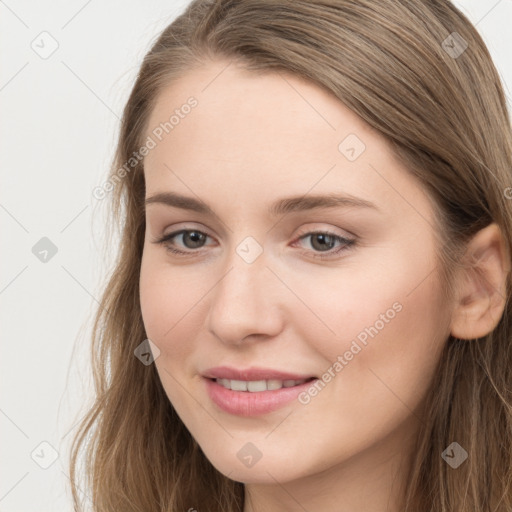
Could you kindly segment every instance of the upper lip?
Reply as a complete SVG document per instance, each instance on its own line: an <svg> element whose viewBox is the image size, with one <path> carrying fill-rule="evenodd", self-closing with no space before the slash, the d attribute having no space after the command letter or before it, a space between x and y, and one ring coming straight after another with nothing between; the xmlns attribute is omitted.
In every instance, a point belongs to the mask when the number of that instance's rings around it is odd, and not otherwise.
<svg viewBox="0 0 512 512"><path fill-rule="evenodd" d="M203 374L204 377L211 378L217 378L233 380L251 381L264 380L306 380L315 377L312 375L298 374L294 374L278 370L267 368L262 368L254 367L246 369L240 369L224 366L207 369Z"/></svg>

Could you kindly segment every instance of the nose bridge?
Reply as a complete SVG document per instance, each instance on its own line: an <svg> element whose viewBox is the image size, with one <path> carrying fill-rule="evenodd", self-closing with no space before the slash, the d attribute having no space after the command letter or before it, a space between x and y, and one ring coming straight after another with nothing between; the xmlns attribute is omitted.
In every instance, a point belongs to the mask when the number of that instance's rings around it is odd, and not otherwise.
<svg viewBox="0 0 512 512"><path fill-rule="evenodd" d="M275 292L275 278L266 266L268 262L263 252L256 253L257 248L252 240L244 240L234 249L226 260L225 271L212 290L208 319L208 329L224 342L237 343L252 334L274 336L280 329L279 309Z"/></svg>

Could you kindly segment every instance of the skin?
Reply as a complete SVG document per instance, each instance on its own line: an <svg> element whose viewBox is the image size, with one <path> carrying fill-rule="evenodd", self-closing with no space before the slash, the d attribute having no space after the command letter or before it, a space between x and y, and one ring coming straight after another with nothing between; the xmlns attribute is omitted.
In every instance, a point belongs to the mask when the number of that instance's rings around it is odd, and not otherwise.
<svg viewBox="0 0 512 512"><path fill-rule="evenodd" d="M442 297L434 252L437 241L431 204L424 191L393 156L387 142L360 118L324 90L290 74L251 74L233 63L219 60L190 71L160 93L148 123L146 136L192 95L199 103L145 158L146 198L168 190L203 200L215 211L214 217L157 203L146 206L146 234L140 277L140 299L146 333L161 352L154 362L169 400L212 464L224 475L246 484L245 512L322 510L327 511L398 511L402 486L414 451L414 438L421 421L421 407L442 348L450 333L463 338L492 330L502 313L506 259L500 232L493 224L475 236L469 250L488 256L480 259L488 290L503 292L488 297L481 282L461 274L456 298L448 304ZM212 366L227 365L242 368L257 366L320 376L351 347L351 342L397 302L403 307L306 406L295 400L275 412L248 418L224 413L209 399L201 373ZM284 196L348 193L376 204L378 210L350 207L326 208L271 217L267 211L270 204ZM300 240L302 234L325 231L356 240L356 244L335 255L341 243L328 244L332 258L323 260L313 257L323 253L313 235ZM176 235L173 246L190 254L178 257L154 241L178 229L198 230L208 235L202 246L186 236ZM250 265L236 253L237 246L249 235L258 241L264 252ZM350 134L355 134L367 148L352 162L337 147ZM263 454L253 467L245 467L236 454L249 441Z"/></svg>

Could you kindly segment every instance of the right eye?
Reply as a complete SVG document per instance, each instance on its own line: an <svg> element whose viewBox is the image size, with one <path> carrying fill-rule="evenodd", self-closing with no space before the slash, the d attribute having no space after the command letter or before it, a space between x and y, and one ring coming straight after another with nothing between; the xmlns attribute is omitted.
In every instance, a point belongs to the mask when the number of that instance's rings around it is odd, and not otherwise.
<svg viewBox="0 0 512 512"><path fill-rule="evenodd" d="M208 237L210 236L205 233L195 229L183 229L168 234L153 242L163 245L166 249L172 253L182 255L190 255L199 251L194 251L194 249L200 248ZM174 239L180 236L182 241L181 244L191 250L185 251L176 248L176 244Z"/></svg>

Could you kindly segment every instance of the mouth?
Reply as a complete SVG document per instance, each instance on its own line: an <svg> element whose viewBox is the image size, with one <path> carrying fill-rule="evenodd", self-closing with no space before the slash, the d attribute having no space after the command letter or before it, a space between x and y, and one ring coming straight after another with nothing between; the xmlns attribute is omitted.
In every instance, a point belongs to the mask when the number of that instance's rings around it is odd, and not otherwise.
<svg viewBox="0 0 512 512"><path fill-rule="evenodd" d="M248 417L258 416L270 413L295 402L295 407L303 406L297 398L319 379L315 377L297 380L278 380L274 379L251 381L235 380L220 378L203 377L206 387L206 392L211 401L217 406L217 411L237 416Z"/></svg>
<svg viewBox="0 0 512 512"><path fill-rule="evenodd" d="M249 381L243 380L237 380L222 378L209 378L207 379L214 382L226 389L239 392L257 393L267 391L275 391L284 388L290 388L299 386L317 379L314 377L309 377L311 378L296 380L292 379L282 380L275 379L253 380Z"/></svg>

